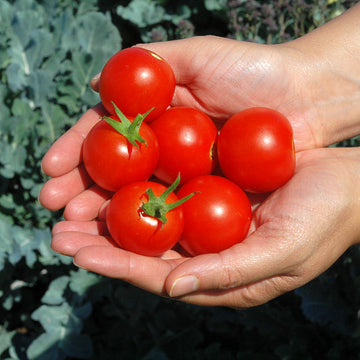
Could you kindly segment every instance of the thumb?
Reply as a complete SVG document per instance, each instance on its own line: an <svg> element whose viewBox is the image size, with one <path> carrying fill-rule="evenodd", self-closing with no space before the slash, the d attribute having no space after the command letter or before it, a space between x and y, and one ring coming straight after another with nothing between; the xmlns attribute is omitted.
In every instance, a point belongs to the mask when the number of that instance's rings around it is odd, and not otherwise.
<svg viewBox="0 0 360 360"><path fill-rule="evenodd" d="M101 74L102 73L99 73L95 75L90 81L90 85L93 90L97 92L99 92L99 82Z"/></svg>
<svg viewBox="0 0 360 360"><path fill-rule="evenodd" d="M189 71L194 67L186 65L191 65L192 57L193 57L192 52L194 51L198 54L198 45L195 44L202 40L200 40L197 38L191 38L187 39L177 40L162 42L158 42L147 44L138 44L134 46L143 48L154 52L164 58L170 65L174 71L177 84L187 82L185 70ZM101 72L93 77L90 81L90 85L93 90L99 92L99 83Z"/></svg>
<svg viewBox="0 0 360 360"><path fill-rule="evenodd" d="M213 49L205 39L204 37L193 37L184 39L161 42L158 42L146 44L137 44L136 46L152 51L160 56L169 63L174 73L177 85L185 85L192 82L192 80L198 75L198 67L201 68L204 64L197 64L197 60L204 58L199 56L199 51Z"/></svg>
<svg viewBox="0 0 360 360"><path fill-rule="evenodd" d="M265 280L280 276L286 275L286 285L284 282L284 287L288 288L290 283L297 280L295 274L292 274L293 264L298 264L300 260L298 252L292 241L285 241L277 236L271 236L266 226L260 228L241 243L217 254L207 254L198 256L190 259L184 262L171 271L166 280L165 288L170 297L178 297L194 293L213 291L222 291L242 287L246 287L250 284L261 283ZM279 288L273 290L278 292Z"/></svg>

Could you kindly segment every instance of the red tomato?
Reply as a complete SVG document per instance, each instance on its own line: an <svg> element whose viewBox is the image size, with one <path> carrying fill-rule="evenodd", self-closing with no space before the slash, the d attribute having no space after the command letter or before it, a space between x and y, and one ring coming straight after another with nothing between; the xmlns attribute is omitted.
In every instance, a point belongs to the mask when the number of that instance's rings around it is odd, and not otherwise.
<svg viewBox="0 0 360 360"><path fill-rule="evenodd" d="M166 213L166 223L164 223L156 217L147 215L142 208L143 204L149 202L149 195L146 190L150 188L156 196L160 196L166 190L166 186L153 182L137 182L125 186L115 193L108 206L106 213L106 222L111 236L122 248L135 253L148 256L157 256L170 249L176 244L183 230L183 216L182 207L180 206ZM172 192L167 197L165 203L168 204L178 201L178 197Z"/></svg>
<svg viewBox="0 0 360 360"><path fill-rule="evenodd" d="M181 174L181 184L194 177L211 173L215 166L214 151L218 131L213 121L204 113L198 110L186 107L175 107L167 110L160 117L153 121L150 125L156 135L159 145L159 161L154 173L157 178L169 184L173 182L179 173Z"/></svg>
<svg viewBox="0 0 360 360"><path fill-rule="evenodd" d="M217 146L219 163L224 175L233 181L245 191L256 193L263 193L272 191L283 185L292 177L295 167L295 159L293 135L292 127L286 117L273 109L257 107L244 110L232 116L225 124L220 132Z"/></svg>
<svg viewBox="0 0 360 360"><path fill-rule="evenodd" d="M237 243L241 242L246 236L248 232L252 215L250 201L244 192L236 185L229 180L223 177L212 175L207 175L195 178L184 184L177 193L178 197L181 198L193 192L198 192L191 198L182 205L184 217L184 228L180 243L185 250L192 255L197 255L205 253L216 253L228 248Z"/></svg>
<svg viewBox="0 0 360 360"><path fill-rule="evenodd" d="M135 47L131 47L120 51L111 57L105 65L100 76L99 89L99 93L103 104L110 114L114 114L114 109L111 103L112 100L124 114L130 116L135 116L140 113L142 114L155 107L145 121L150 121L158 116L166 110L172 100L175 88L175 79L174 74L169 64L162 58L156 54L148 50Z"/></svg>
<svg viewBox="0 0 360 360"><path fill-rule="evenodd" d="M103 119L94 126L85 139L83 147L83 159L86 170L95 183L106 190L115 191L126 184L137 181L145 181L151 176L157 164L159 153L157 140L152 130L146 123L142 123L139 130L139 135L147 142L138 144L138 148L130 143L125 136L121 134ZM114 120L119 119L115 117L110 117Z"/></svg>

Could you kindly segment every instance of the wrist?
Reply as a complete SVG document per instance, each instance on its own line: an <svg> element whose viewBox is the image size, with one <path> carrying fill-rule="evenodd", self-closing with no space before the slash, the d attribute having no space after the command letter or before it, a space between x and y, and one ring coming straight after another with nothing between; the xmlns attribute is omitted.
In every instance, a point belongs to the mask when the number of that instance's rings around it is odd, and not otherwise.
<svg viewBox="0 0 360 360"><path fill-rule="evenodd" d="M301 101L301 112L304 120L308 122L314 134L314 142L317 147L329 145L360 134L360 30L357 24L360 14L360 3L350 10L327 24L300 38L282 45L294 58L296 77L298 85L299 97L297 101Z"/></svg>

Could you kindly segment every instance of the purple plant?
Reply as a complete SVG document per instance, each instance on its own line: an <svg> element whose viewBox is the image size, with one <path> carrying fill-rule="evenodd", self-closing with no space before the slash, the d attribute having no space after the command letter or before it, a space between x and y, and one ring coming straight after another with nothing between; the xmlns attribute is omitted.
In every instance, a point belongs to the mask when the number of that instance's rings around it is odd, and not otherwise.
<svg viewBox="0 0 360 360"><path fill-rule="evenodd" d="M300 36L323 24L341 13L348 8L354 5L358 1L352 0L338 0L334 2L323 0L309 1L311 0L279 0L266 3L254 0L243 1L241 0L229 0L226 4L226 16L228 20L229 37L236 39L261 42L266 43L275 43L287 41Z"/></svg>

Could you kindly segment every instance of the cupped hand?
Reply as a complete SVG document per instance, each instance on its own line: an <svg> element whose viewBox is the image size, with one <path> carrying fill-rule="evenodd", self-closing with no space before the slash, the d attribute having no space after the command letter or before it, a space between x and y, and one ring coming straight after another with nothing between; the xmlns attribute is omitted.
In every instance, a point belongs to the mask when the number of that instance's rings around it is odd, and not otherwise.
<svg viewBox="0 0 360 360"><path fill-rule="evenodd" d="M56 141L45 155L42 161L42 168L43 172L51 177L44 185L40 192L39 199L40 203L46 208L53 211L63 208L70 204L70 214L65 207L64 217L74 218L74 216L81 220L82 217L89 218L89 213L83 213L83 208L74 206L71 206L71 200L77 201L85 199L102 201L103 199L111 197L111 193L100 188L93 183L86 171L82 162L82 150L83 142L88 133L106 112L102 105L98 104L89 110L80 118L76 124L72 127ZM88 210L91 212L97 212L98 208ZM94 217L98 217L98 213L94 213ZM76 214L72 213L74 210Z"/></svg>
<svg viewBox="0 0 360 360"><path fill-rule="evenodd" d="M359 239L358 219L359 209L359 149L313 149L328 144L323 124L317 121L317 107L308 86L310 59L290 45L282 46L260 45L213 37L196 37L189 39L141 46L149 48L165 58L174 69L177 85L172 105L191 106L204 111L218 121L223 121L230 115L244 108L254 106L267 106L278 110L288 117L293 127L297 154L297 170L290 182L259 203L256 209L248 238L243 242L219 254L212 254L189 258L172 249L159 258L144 257L124 251L115 246L108 234L104 223L107 200L113 195L92 183L83 166L81 151L84 138L105 111L100 104L87 111L73 127L55 142L43 159L42 166L45 173L52 177L43 187L38 200L47 208L53 210L65 207L64 216L68 221L59 223L54 227L52 246L55 251L71 256L79 266L104 275L122 279L159 295L175 297L184 301L205 305L220 305L247 307L263 303L281 294L304 284L328 268L345 250ZM94 79L91 86L96 90L98 80Z"/></svg>
<svg viewBox="0 0 360 360"><path fill-rule="evenodd" d="M116 247L107 234L102 217L83 219L89 221L68 221L57 224L53 231L52 248L56 251L73 257L78 266L103 275L124 280L146 290L162 296L170 296L182 301L203 305L228 306L241 308L255 306L266 302L311 280L326 270L351 246L360 240L359 214L360 182L360 149L328 148L304 151L297 154L297 168L294 176L287 184L259 202L255 209L249 236L242 242L218 254L208 254L189 258L174 250L168 251L160 258L145 257L131 253ZM77 200L77 207L83 203L83 208L97 208L97 212L106 207L106 199L91 201L83 197Z"/></svg>
<svg viewBox="0 0 360 360"><path fill-rule="evenodd" d="M322 143L320 130L316 128L316 123L308 112L312 105L310 100L301 98L300 93L308 93L307 88L303 89L303 74L307 57L302 58L301 53L288 47L256 44L209 36L174 41L141 45L156 52L167 60L174 70L177 84L172 105L194 107L206 112L217 121L222 122L231 115L245 108L255 106L267 106L278 110L288 117L294 130L295 147L297 151L315 147ZM43 171L52 178L45 185L40 194L39 201L47 208L53 210L61 209L79 194L90 188L82 196L96 198L109 197L110 195L92 184L82 164L81 150L83 141L90 129L106 111L100 104L85 113L75 125L56 141L46 154L42 162ZM99 79L95 77L90 84L97 91ZM66 207L65 218L71 218L71 214ZM79 207L76 211L80 214L83 210Z"/></svg>
<svg viewBox="0 0 360 360"><path fill-rule="evenodd" d="M221 123L235 113L249 107L265 106L278 110L289 118L295 133L295 144L298 151L319 146L323 142L321 130L315 120L314 107L307 84L304 79L308 79L307 73L311 63L311 57L290 46L268 45L244 42L213 36L201 36L181 40L137 45L153 51L163 57L170 65L174 72L176 80L176 91L171 106L189 106L205 112L217 122ZM97 91L99 83L99 73L91 82L92 88Z"/></svg>

